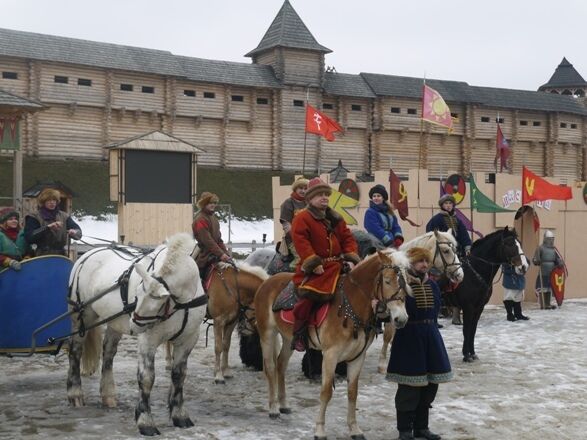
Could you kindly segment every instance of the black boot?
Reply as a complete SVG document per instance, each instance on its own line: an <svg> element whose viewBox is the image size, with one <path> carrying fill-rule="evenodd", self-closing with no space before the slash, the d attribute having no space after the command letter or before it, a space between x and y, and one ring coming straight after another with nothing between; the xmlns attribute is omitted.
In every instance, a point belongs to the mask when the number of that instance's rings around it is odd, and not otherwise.
<svg viewBox="0 0 587 440"><path fill-rule="evenodd" d="M414 430L414 438L424 438L428 440L441 440L441 436L432 432L429 429L425 428L427 429Z"/></svg>
<svg viewBox="0 0 587 440"><path fill-rule="evenodd" d="M399 432L399 440L414 440L413 431L413 425L415 418L415 411L400 411L396 410L397 424L397 428Z"/></svg>
<svg viewBox="0 0 587 440"><path fill-rule="evenodd" d="M414 440L414 437L412 431L400 431L399 434L398 440Z"/></svg>
<svg viewBox="0 0 587 440"><path fill-rule="evenodd" d="M503 301L507 314L507 320L510 321L514 321L516 320L516 316L515 316L513 311L514 307L514 301L512 300L505 300Z"/></svg>
<svg viewBox="0 0 587 440"><path fill-rule="evenodd" d="M522 314L521 302L513 302L513 307L515 319L520 320L529 320L530 318ZM509 321L509 316L508 319Z"/></svg>

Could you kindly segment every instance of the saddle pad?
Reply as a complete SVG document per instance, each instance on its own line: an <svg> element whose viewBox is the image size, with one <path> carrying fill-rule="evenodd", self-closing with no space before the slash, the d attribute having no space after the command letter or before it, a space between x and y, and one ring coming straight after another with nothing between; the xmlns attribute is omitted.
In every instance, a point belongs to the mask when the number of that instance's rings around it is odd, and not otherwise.
<svg viewBox="0 0 587 440"><path fill-rule="evenodd" d="M323 323L326 317L330 307L330 303L324 303L313 313L312 313L309 321L309 325L318 328ZM293 324L295 319L293 314L293 310L291 309L289 310L281 310L280 315L282 320L290 324Z"/></svg>
<svg viewBox="0 0 587 440"><path fill-rule="evenodd" d="M209 289L211 284L214 271L215 265L212 265L207 268L206 269L205 275L202 281L202 288L203 286L205 292L207 293Z"/></svg>
<svg viewBox="0 0 587 440"><path fill-rule="evenodd" d="M276 312L280 310L288 310L292 309L297 301L297 297L295 291L295 287L292 280L290 281L277 297L272 307L272 311Z"/></svg>

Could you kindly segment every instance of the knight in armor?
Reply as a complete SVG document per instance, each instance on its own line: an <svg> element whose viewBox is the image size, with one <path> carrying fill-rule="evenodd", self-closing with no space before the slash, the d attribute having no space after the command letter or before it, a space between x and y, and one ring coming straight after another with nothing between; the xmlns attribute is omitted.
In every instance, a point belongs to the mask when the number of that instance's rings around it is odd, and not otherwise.
<svg viewBox="0 0 587 440"><path fill-rule="evenodd" d="M328 302L333 298L344 262L351 266L359 262L357 243L343 218L328 206L329 197L332 191L328 185L317 177L309 181L305 198L308 206L294 217L291 230L292 239L300 260L297 265L293 280L299 299L293 310L295 320L294 324L292 346L296 351L304 351L307 346L307 323L311 315L315 303L321 303Z"/></svg>
<svg viewBox="0 0 587 440"><path fill-rule="evenodd" d="M391 205L388 201L389 197L384 185L379 184L372 187L369 192L369 207L365 213L364 218L364 226L367 231L374 236L386 247L390 247L399 248L404 241L402 230L394 213Z"/></svg>
<svg viewBox="0 0 587 440"><path fill-rule="evenodd" d="M536 290L538 294L540 306L541 309L554 309L557 307L551 304L552 291L550 278L552 270L556 267L560 267L564 265L563 261L554 245L554 241L555 237L553 231L546 230L543 238L543 242L536 250L533 259L533 265L540 266L540 270L536 280Z"/></svg>
<svg viewBox="0 0 587 440"><path fill-rule="evenodd" d="M515 267L510 264L503 264L501 268L502 269L503 277L502 283L504 290L504 298L503 302L506 310L508 321L512 321L529 320L529 317L522 314L522 301L524 297L525 281L525 275L517 273Z"/></svg>
<svg viewBox="0 0 587 440"><path fill-rule="evenodd" d="M289 267L290 271L294 271L299 261L299 257L295 249L291 236L291 224L296 214L306 207L305 195L308 187L308 179L302 178L297 178L292 185L292 192L288 198L280 205L280 221L283 231L283 236L279 250L282 257Z"/></svg>
<svg viewBox="0 0 587 440"><path fill-rule="evenodd" d="M452 195L446 194L441 196L438 202L441 211L432 217L426 226L426 232L430 232L436 230L443 232L451 231L457 242L458 246L458 251L460 255L469 255L472 243L465 226L462 222L456 215L455 211L456 201ZM456 325L462 325L460 314L460 308L456 306L450 294L444 294L445 305L452 308L452 322Z"/></svg>
<svg viewBox="0 0 587 440"><path fill-rule="evenodd" d="M7 267L18 272L21 268L21 261L25 254L26 250L26 242L24 236L24 231L20 228L19 221L19 214L13 207L8 207L0 210L0 270Z"/></svg>
<svg viewBox="0 0 587 440"><path fill-rule="evenodd" d="M220 224L215 214L215 212L219 199L217 195L209 192L203 192L197 202L199 210L196 214L192 226L193 233L200 249L196 257L196 262L200 271L202 282L206 277L207 271L211 264L218 261L227 262L231 260L231 258L221 236Z"/></svg>
<svg viewBox="0 0 587 440"><path fill-rule="evenodd" d="M408 321L405 327L396 331L391 349L387 372L387 379L398 384L395 401L399 440L411 440L416 437L431 440L440 440L441 436L430 431L429 426L429 410L437 394L438 384L450 381L453 375L447 352L436 322L441 302L440 291L436 283L428 278L427 274L432 260L432 254L425 248L411 248L406 252L410 262L407 281L413 292L413 297L407 295L405 304L408 315Z"/></svg>
<svg viewBox="0 0 587 440"><path fill-rule="evenodd" d="M46 188L39 195L37 199L38 205L37 211L25 217L24 235L27 242L32 247L36 246L35 252L35 256L48 255L66 255L65 246L69 237L78 240L82 238L82 232L80 226L72 219L70 215L59 209L59 204L62 196L58 190L51 188Z"/></svg>

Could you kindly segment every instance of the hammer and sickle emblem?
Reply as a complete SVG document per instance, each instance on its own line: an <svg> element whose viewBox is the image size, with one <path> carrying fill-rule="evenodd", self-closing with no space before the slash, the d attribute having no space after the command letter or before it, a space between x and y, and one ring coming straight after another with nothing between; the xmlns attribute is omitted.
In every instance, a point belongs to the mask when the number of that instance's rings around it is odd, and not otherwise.
<svg viewBox="0 0 587 440"><path fill-rule="evenodd" d="M406 200L408 195L402 182L399 185L399 195L402 196L398 199L398 203L402 203Z"/></svg>
<svg viewBox="0 0 587 440"><path fill-rule="evenodd" d="M531 179L527 177L525 180L525 184L527 192L530 195L532 195L534 191L535 181L535 179Z"/></svg>
<svg viewBox="0 0 587 440"><path fill-rule="evenodd" d="M564 277L561 273L561 275L555 275L555 284L558 290L561 291L564 284Z"/></svg>
<svg viewBox="0 0 587 440"><path fill-rule="evenodd" d="M322 118L318 113L314 113L314 114L313 118L319 130L321 129Z"/></svg>

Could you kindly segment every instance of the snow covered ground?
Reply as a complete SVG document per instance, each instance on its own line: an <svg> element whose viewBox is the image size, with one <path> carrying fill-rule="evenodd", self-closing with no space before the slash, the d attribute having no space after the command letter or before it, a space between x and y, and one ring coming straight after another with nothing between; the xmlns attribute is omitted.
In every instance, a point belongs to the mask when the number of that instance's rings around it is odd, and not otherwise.
<svg viewBox="0 0 587 440"><path fill-rule="evenodd" d="M454 382L442 385L431 413L431 428L445 439L520 439L585 439L587 431L587 318L587 300L567 301L559 310L538 310L534 305L526 304L525 310L532 320L525 322L507 322L503 307L487 307L480 320L476 346L480 360L473 364L462 363L460 353L462 338L461 329L444 320L443 334L455 374ZM185 390L186 406L197 426L186 430L174 428L168 421L165 403L170 379L164 368L163 350L159 352L156 365L157 379L152 396L153 414L164 439L191 439L288 440L313 438L313 422L319 406L318 384L307 381L301 374L299 353L294 355L288 371L288 392L293 415L282 415L280 420L270 420L267 411L266 383L262 372L254 372L243 367L238 356L238 339L233 337L231 363L235 376L224 385L213 384L213 340L205 346L205 328L191 356ZM138 439L133 414L138 395L136 380L136 349L133 338L124 337L114 365L119 397L119 408L110 410L101 407L99 396L99 377L83 378L87 406L78 410L67 405L66 390L67 357L38 355L25 359L0 358L0 439ZM396 386L377 373L377 360L382 341L379 337L369 350L360 381L358 408L358 421L369 440L396 439L394 399ZM327 432L330 439L347 439L346 414L346 384L339 381L327 415Z"/></svg>

